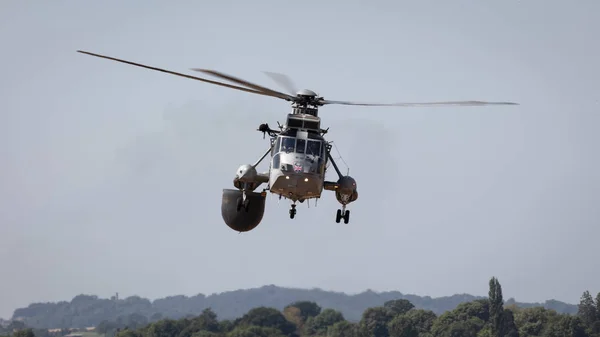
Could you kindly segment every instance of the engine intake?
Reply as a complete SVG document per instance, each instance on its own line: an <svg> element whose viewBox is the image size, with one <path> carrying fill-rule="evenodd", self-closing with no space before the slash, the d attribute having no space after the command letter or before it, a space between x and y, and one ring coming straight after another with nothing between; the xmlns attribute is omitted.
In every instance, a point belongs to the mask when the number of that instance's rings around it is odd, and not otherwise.
<svg viewBox="0 0 600 337"><path fill-rule="evenodd" d="M243 196L242 191L235 189L223 189L222 202L221 209L222 217L227 226L236 231L241 232L247 232L257 227L263 218L264 213L266 196L256 192L246 192L247 206L239 208L240 202Z"/></svg>

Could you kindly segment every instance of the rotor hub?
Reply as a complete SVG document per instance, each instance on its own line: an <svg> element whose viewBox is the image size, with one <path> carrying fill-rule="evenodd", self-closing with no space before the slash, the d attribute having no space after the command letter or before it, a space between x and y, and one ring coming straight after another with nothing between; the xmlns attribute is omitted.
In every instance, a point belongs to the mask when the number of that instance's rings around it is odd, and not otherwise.
<svg viewBox="0 0 600 337"><path fill-rule="evenodd" d="M301 89L303 90L299 90L296 94L301 97L316 97L317 95L314 91L307 89Z"/></svg>

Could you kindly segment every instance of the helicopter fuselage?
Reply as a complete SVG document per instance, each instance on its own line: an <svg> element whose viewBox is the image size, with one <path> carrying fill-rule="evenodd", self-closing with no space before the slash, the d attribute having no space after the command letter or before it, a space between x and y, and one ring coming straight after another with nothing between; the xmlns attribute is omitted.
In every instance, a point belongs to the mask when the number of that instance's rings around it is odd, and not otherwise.
<svg viewBox="0 0 600 337"><path fill-rule="evenodd" d="M320 129L320 120L316 115L316 110L303 110L298 109L288 116L286 125L278 133L270 129L267 124L262 124L258 130L270 134L270 147L254 165L246 164L239 167L234 178L234 186L237 190L223 189L222 215L227 225L237 231L249 231L256 227L262 219L267 191L291 201L290 210L290 218L294 218L296 213L296 202L302 203L307 200L320 198L324 190L332 191L342 208L337 211L336 222L348 223L349 213L345 206L357 200L358 196L356 182L352 177L342 174L330 154L331 146L323 136L328 131ZM338 176L337 181L325 181L327 167L331 162ZM269 171L260 173L255 169L264 158L270 154ZM254 192L263 184L267 185L262 192Z"/></svg>
<svg viewBox="0 0 600 337"><path fill-rule="evenodd" d="M270 192L294 201L301 201L320 197L324 187L325 167L327 160L325 139L318 134L300 130L292 129L278 135L272 147L271 154L272 154L269 172L269 188Z"/></svg>

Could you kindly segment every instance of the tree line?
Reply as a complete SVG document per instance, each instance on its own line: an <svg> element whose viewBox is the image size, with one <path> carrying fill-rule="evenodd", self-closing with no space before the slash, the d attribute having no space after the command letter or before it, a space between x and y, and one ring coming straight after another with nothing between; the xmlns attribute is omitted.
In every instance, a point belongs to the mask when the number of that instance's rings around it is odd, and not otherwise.
<svg viewBox="0 0 600 337"><path fill-rule="evenodd" d="M600 337L600 293L594 298L587 290L583 294L575 314L562 313L539 306L525 308L504 302L501 286L497 278L490 278L488 297L461 303L453 309L438 315L430 309L417 309L412 302L406 299L387 300L382 305L366 308L358 321L348 321L341 312L331 308L324 308L312 301L297 301L288 305L282 310L266 306L255 307L236 319L219 319L213 309L207 307L198 315L178 319L168 318L150 322L142 315L132 315L118 321L103 321L96 328L96 332L107 337L306 337L491 337ZM21 329L11 333L11 337L40 337L32 329Z"/></svg>
<svg viewBox="0 0 600 337"><path fill-rule="evenodd" d="M144 321L144 324L152 323L165 318L178 319L199 315L205 308L210 308L222 319L234 319L240 317L253 308L265 306L282 310L290 304L301 300L318 303L321 307L334 309L342 313L347 321L358 322L367 308L379 306L389 300L404 299L409 301L418 309L430 310L437 315L456 308L459 304L485 298L486 297L463 294L434 298L401 293L397 291L377 292L368 290L358 294L350 295L339 292L326 291L319 289L300 289L277 287L272 284L258 288L238 290L209 295L198 294L190 297L181 295L151 300L137 296L131 296L124 298L118 298L118 294L109 299L91 295L77 295L72 300L49 303L33 303L26 307L15 310L12 319L23 321L28 327L60 329L83 328L95 326L104 321L114 322L127 320ZM504 304L509 305L515 304L520 307L543 307L547 309L553 309L559 313L577 314L577 305L569 304L554 300L549 300L542 303L520 303L510 298Z"/></svg>

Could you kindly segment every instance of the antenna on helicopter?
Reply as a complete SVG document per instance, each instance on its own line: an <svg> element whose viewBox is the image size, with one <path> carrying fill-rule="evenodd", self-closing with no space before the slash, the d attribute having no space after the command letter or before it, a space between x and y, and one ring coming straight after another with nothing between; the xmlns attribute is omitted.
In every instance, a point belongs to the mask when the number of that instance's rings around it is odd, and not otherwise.
<svg viewBox="0 0 600 337"><path fill-rule="evenodd" d="M348 164L346 163L341 154L334 141L329 142L334 145L333 146L338 154L339 156L338 160L339 159L346 165L347 169L347 175L349 175L350 168Z"/></svg>

